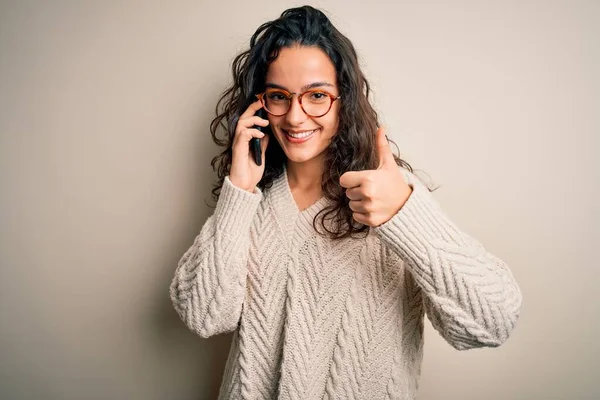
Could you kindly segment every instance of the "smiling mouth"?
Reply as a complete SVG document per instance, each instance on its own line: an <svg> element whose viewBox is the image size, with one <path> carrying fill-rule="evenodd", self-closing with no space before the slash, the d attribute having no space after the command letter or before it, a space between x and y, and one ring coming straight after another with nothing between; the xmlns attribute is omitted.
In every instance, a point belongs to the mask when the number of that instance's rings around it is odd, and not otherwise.
<svg viewBox="0 0 600 400"><path fill-rule="evenodd" d="M308 131L297 132L293 133L283 129L281 130L288 136L295 139L304 139L309 137L313 135L319 129L316 129Z"/></svg>

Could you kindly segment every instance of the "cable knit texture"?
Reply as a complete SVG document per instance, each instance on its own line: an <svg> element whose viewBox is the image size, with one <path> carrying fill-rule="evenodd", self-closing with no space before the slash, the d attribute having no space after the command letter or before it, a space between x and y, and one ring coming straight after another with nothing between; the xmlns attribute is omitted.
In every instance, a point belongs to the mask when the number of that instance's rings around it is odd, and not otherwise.
<svg viewBox="0 0 600 400"><path fill-rule="evenodd" d="M417 394L423 350L423 318L426 313L434 327L450 345L461 350L486 346L497 347L508 338L518 318L522 299L519 288L506 264L450 221L428 191L415 175L403 169L404 178L414 190L401 210L387 222L371 230L367 238L333 241L316 233L312 225L313 217L330 202L323 197L305 210L299 210L293 198L285 170L269 190L250 192L235 187L226 176L214 214L209 217L191 246L180 260L170 290L174 307L188 327L202 337L235 331L219 395L219 399L414 399Z"/></svg>

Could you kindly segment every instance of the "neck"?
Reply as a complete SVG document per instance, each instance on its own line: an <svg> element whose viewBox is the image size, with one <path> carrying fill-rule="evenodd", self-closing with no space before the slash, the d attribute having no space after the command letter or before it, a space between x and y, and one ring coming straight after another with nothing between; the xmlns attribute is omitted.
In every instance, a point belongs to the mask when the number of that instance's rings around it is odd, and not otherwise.
<svg viewBox="0 0 600 400"><path fill-rule="evenodd" d="M307 161L299 163L287 160L286 166L288 181L291 189L306 192L316 191L321 192L321 182L324 169L324 161L320 156Z"/></svg>

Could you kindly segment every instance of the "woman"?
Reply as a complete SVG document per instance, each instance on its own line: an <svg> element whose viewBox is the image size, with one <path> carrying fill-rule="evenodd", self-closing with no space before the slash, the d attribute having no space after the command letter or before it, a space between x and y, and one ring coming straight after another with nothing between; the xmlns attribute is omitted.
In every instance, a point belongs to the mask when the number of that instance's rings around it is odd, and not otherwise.
<svg viewBox="0 0 600 400"><path fill-rule="evenodd" d="M450 221L406 163L393 154L368 100L369 86L360 69L354 47L320 11L307 6L284 11L279 19L261 25L251 39L249 50L239 55L233 63L234 84L221 97L211 129L214 140L226 150L212 161L221 178L213 191L217 207L179 263L170 291L176 310L191 330L203 337L235 331L220 392L222 399L389 399L414 399L417 391L423 345L423 320L425 312L444 339L457 349L499 346L507 339L518 317L522 295L506 264ZM262 162L258 166L248 148L253 137L261 140ZM263 108L267 113L266 120L254 115ZM227 136L217 137L222 127Z"/></svg>

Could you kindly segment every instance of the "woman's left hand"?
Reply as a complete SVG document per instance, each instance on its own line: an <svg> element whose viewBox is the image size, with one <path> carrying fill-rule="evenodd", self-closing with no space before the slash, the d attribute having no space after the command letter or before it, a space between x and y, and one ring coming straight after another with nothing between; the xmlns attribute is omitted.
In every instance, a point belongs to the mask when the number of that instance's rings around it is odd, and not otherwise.
<svg viewBox="0 0 600 400"><path fill-rule="evenodd" d="M403 206L412 192L412 188L405 182L400 168L396 163L383 129L381 126L377 132L376 140L380 163L377 170L355 171L346 172L340 178L340 185L346 189L346 195L350 200L349 206L353 212L353 218L358 222L373 227L379 226L393 217Z"/></svg>

